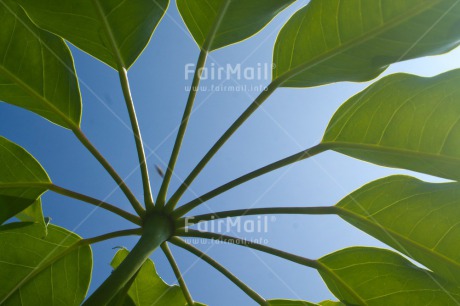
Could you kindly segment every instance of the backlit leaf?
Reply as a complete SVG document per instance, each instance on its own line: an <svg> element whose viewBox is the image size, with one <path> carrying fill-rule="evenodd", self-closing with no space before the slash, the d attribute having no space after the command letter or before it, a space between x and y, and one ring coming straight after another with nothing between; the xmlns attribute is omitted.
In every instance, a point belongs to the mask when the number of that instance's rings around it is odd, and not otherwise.
<svg viewBox="0 0 460 306"><path fill-rule="evenodd" d="M459 45L460 39L460 3L456 0L402 0L392 1L370 0L312 0L309 4L297 12L280 31L274 50L274 79L283 78L283 87L308 87L343 81L361 82L370 80L378 76L392 63L424 56L444 53Z"/></svg>
<svg viewBox="0 0 460 306"><path fill-rule="evenodd" d="M13 223L0 227L0 304L5 306L28 305L44 306L55 305L80 305L86 294L90 283L92 267L92 254L89 246L75 246L81 239L77 235L62 228L52 225L48 225L48 235L43 238L41 226L37 224L23 223Z"/></svg>
<svg viewBox="0 0 460 306"><path fill-rule="evenodd" d="M3 137L0 137L0 224L13 217L35 203L42 193L46 191L51 182L45 171L37 161L24 149Z"/></svg>
<svg viewBox="0 0 460 306"><path fill-rule="evenodd" d="M293 0L279 0L275 1L257 0L183 0L177 0L177 6L182 17L187 27L200 48L208 51L212 51L241 41L254 35L262 29L279 13L295 1Z"/></svg>
<svg viewBox="0 0 460 306"><path fill-rule="evenodd" d="M397 74L389 76L377 82L364 91L350 99L336 112L329 125L323 139L323 143L330 146L333 150L353 157L384 166L402 168L454 180L460 179L460 147L458 141L460 134L460 70L455 70L430 78L426 78L405 74Z"/></svg>
<svg viewBox="0 0 460 306"><path fill-rule="evenodd" d="M391 305L458 305L460 301L460 289L454 285L424 269L417 267L401 256L388 250L359 247L353 247L330 254L318 260L322 268L319 270L322 277L333 294L343 302L348 305L386 306Z"/></svg>
<svg viewBox="0 0 460 306"><path fill-rule="evenodd" d="M81 118L81 99L72 57L68 48L63 40L51 34L36 27L18 5L9 0L0 1L1 26L0 31L0 100L21 107L38 114L54 123L70 129L79 126Z"/></svg>
<svg viewBox="0 0 460 306"><path fill-rule="evenodd" d="M169 4L169 0L138 0L134 1L118 0L32 0L17 0L25 9L31 18L38 26L64 38L79 48L112 67L118 69L117 61L121 62L124 68L129 68L136 60L147 45L154 31L164 14Z"/></svg>
<svg viewBox="0 0 460 306"><path fill-rule="evenodd" d="M403 176L393 176L370 183L359 189L339 202L336 206L339 210L339 215L351 224L380 240L419 262L434 272L460 284L460 225L460 183L447 183L439 184L427 183L414 178Z"/></svg>

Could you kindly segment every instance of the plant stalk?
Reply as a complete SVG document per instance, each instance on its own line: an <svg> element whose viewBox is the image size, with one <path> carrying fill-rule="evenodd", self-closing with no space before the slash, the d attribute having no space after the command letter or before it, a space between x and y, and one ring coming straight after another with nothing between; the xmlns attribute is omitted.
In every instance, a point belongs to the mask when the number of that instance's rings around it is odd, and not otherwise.
<svg viewBox="0 0 460 306"><path fill-rule="evenodd" d="M176 217L180 217L197 207L201 204L233 188L251 180L258 177L278 169L299 161L312 157L325 151L329 148L322 144L313 147L276 162L266 166L242 176L211 191L201 196L182 206L172 213Z"/></svg>
<svg viewBox="0 0 460 306"><path fill-rule="evenodd" d="M186 230L181 230L176 233L177 235L187 237L195 237L226 242L233 244L247 247L267 253L290 261L295 263L309 267L315 269L319 268L318 261L310 259L300 256L289 253L263 245L247 241L243 239L233 237L214 233L208 232L204 232L188 229Z"/></svg>
<svg viewBox="0 0 460 306"><path fill-rule="evenodd" d="M119 75L120 81L128 111L137 149L142 175L144 191L145 204L148 210L153 209L153 199L151 195L151 189L143 144L132 98L129 86L129 82L126 69L128 68L121 53L112 29L107 19L107 16L102 5L101 5L100 0L92 0L94 7L102 22L103 27L109 39L110 48L114 57ZM145 212L141 205L138 203L133 204L138 214L142 217L144 216Z"/></svg>
<svg viewBox="0 0 460 306"><path fill-rule="evenodd" d="M337 282L343 285L346 290L355 300L360 301L362 305L366 305L365 301L350 288L336 273L319 261L306 258L259 244L247 241L246 240L232 237L208 232L201 232L193 230L188 230L188 232L177 233L181 236L205 238L206 239L222 241L250 248L270 254L313 269L327 274Z"/></svg>
<svg viewBox="0 0 460 306"><path fill-rule="evenodd" d="M129 290L133 285L138 275L140 270L138 270L134 275L127 283L123 288L123 289L118 292L112 303L109 304L112 306L120 306L131 305L130 301L127 300L130 299L129 292Z"/></svg>
<svg viewBox="0 0 460 306"><path fill-rule="evenodd" d="M328 206L324 207L285 207L267 208L245 209L228 211L206 214L189 217L182 218L176 221L177 228L187 227L202 222L234 217L241 217L255 215L269 215L273 214L278 215L325 215L336 215L338 211L335 206Z"/></svg>
<svg viewBox="0 0 460 306"><path fill-rule="evenodd" d="M177 235L188 237L196 237L226 242L250 248L270 254L290 261L304 266L309 267L327 274L337 282L342 284L348 293L358 301L361 301L364 306L366 304L359 295L357 295L341 278L328 267L327 267L319 261L310 259L289 253L283 251L259 244L247 241L246 240L219 234L207 232L203 232L188 229L177 231Z"/></svg>
<svg viewBox="0 0 460 306"><path fill-rule="evenodd" d="M120 265L89 298L82 304L87 306L94 305L98 305L102 306L107 305L137 272L153 252L165 241L172 235L172 225L170 221L167 217L159 215L153 215L146 218L141 238L126 258Z"/></svg>
<svg viewBox="0 0 460 306"><path fill-rule="evenodd" d="M260 305L268 305L267 301L257 293L250 288L225 268L216 261L198 249L187 243L181 239L176 237L172 237L169 241L174 244L186 250L195 255L206 262L225 276L243 291L250 297Z"/></svg>
<svg viewBox="0 0 460 306"><path fill-rule="evenodd" d="M80 128L76 128L72 130L75 135L79 140L88 150L99 162L106 170L111 176L120 188L124 193L139 216L142 217L145 215L145 210L129 188L124 181L110 164L94 146L85 135Z"/></svg>
<svg viewBox="0 0 460 306"><path fill-rule="evenodd" d="M148 211L154 210L154 203L151 188L147 162L141 133L131 92L129 82L127 71L124 67L119 67L119 73L120 81L124 96L130 119L132 130L134 137L135 142L141 171L143 186L145 204Z"/></svg>
<svg viewBox="0 0 460 306"><path fill-rule="evenodd" d="M269 85L228 129L206 154L181 185L168 202L167 207L167 211L169 212L173 211L181 197L208 163L220 149L239 128L273 93L284 81L284 79L276 79Z"/></svg>
<svg viewBox="0 0 460 306"><path fill-rule="evenodd" d="M141 227L136 229L122 230L106 234L91 238L81 240L80 245L80 246L85 245L89 245L97 243L115 238L129 236L141 235L143 231Z"/></svg>
<svg viewBox="0 0 460 306"><path fill-rule="evenodd" d="M203 70L206 64L208 52L203 49L200 53L197 63L193 81L186 106L175 142L169 163L158 195L157 202L157 207L161 209L165 206L168 189L180 152L183 141L187 128L189 121L193 108L194 103L199 87Z"/></svg>
<svg viewBox="0 0 460 306"><path fill-rule="evenodd" d="M203 69L205 66L208 53L212 51L212 45L217 33L221 26L224 17L231 3L231 0L224 0L221 4L216 18L202 46L196 68L194 78L184 114L176 140L170 162L168 166L169 176L165 176L159 195L159 199L160 203L159 207L162 208L166 203L167 192L177 159L180 152L181 145L184 137L195 99L199 86Z"/></svg>
<svg viewBox="0 0 460 306"><path fill-rule="evenodd" d="M162 249L170 264L179 283L184 296L189 306L193 306L194 302L192 297L178 266L170 249L166 241L161 246Z"/></svg>
<svg viewBox="0 0 460 306"><path fill-rule="evenodd" d="M138 225L142 225L142 220L137 216L123 210L113 205L97 199L69 190L53 184L50 184L48 189L58 194L65 196L82 201L101 208L116 214L125 219Z"/></svg>

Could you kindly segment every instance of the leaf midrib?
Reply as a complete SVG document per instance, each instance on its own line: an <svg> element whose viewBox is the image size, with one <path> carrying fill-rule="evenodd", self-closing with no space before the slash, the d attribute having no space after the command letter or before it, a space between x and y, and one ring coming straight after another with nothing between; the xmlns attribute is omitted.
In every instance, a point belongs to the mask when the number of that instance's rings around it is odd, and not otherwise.
<svg viewBox="0 0 460 306"><path fill-rule="evenodd" d="M422 4L408 14L404 14L391 19L384 25L374 29L348 42L330 50L325 53L315 57L309 61L285 72L276 78L278 80L282 80L280 86L296 77L297 76L318 65L354 47L374 38L380 34L395 27L417 15L430 9L443 0L434 0L427 4L426 3Z"/></svg>
<svg viewBox="0 0 460 306"><path fill-rule="evenodd" d="M331 150L346 149L354 149L370 151L374 151L404 155L411 157L431 159L449 162L460 165L460 157L450 156L432 153L422 152L393 147L376 145L372 144L355 143L339 141L338 142L332 141L325 141L321 143Z"/></svg>
<svg viewBox="0 0 460 306"><path fill-rule="evenodd" d="M121 53L117 42L115 38L113 30L107 19L105 14L99 1L100 0L93 0L94 5L95 9L101 20L103 27L110 42L112 51L117 63L118 69L124 69L128 68L125 62Z"/></svg>
<svg viewBox="0 0 460 306"><path fill-rule="evenodd" d="M76 124L70 119L50 101L28 85L24 82L8 69L4 66L0 64L0 72L2 72L15 83L21 87L30 94L41 101L50 111L58 115L63 121L67 123L68 126L66 128L73 130L75 130L79 128L77 124Z"/></svg>
<svg viewBox="0 0 460 306"><path fill-rule="evenodd" d="M319 260L317 260L318 268L324 271L337 282L341 284L352 297L364 305L367 305L366 301L361 298L361 297L353 288L349 287L347 283L338 275L331 269L326 265Z"/></svg>
<svg viewBox="0 0 460 306"><path fill-rule="evenodd" d="M60 253L56 255L52 258L48 260L45 259L43 262L36 267L16 285L0 302L0 305L6 301L17 291L25 285L32 279L43 271L74 251L78 250L79 248L83 246L82 243L83 240L79 240Z"/></svg>
<svg viewBox="0 0 460 306"><path fill-rule="evenodd" d="M337 209L337 215L341 217L348 217L362 222L368 225L373 228L381 231L385 231L391 239L398 241L393 237L396 237L401 240L428 255L435 256L442 261L443 261L451 266L451 265L455 266L460 271L460 263L455 261L433 249L431 249L413 240L408 237L402 235L387 227L381 226L378 225L366 218L358 214L343 207L339 206L335 206ZM401 251L410 257L412 257L410 253L398 242L397 244L400 244Z"/></svg>
<svg viewBox="0 0 460 306"><path fill-rule="evenodd" d="M0 190L3 189L25 188L48 188L53 185L51 182L22 182L8 183L4 183L0 182Z"/></svg>
<svg viewBox="0 0 460 306"><path fill-rule="evenodd" d="M213 44L216 37L216 35L221 25L226 13L227 12L232 0L224 0L224 2L222 3L218 13L209 33L203 44L203 50L210 52L210 48L211 49Z"/></svg>

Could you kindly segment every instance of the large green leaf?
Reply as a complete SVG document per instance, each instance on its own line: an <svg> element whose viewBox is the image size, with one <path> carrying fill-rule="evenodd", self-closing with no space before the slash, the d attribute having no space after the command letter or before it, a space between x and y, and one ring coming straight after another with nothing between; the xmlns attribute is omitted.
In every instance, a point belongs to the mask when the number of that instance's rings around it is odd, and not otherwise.
<svg viewBox="0 0 460 306"><path fill-rule="evenodd" d="M274 50L274 79L282 77L284 82L281 86L290 87L308 87L343 81L365 81L373 79L385 70L390 64L404 60L447 52L458 45L460 41L460 33L458 29L460 20L460 5L457 0L397 0L393 1L371 0L312 0L309 4L297 12L288 22L280 32Z"/></svg>
<svg viewBox="0 0 460 306"><path fill-rule="evenodd" d="M388 250L359 247L352 247L326 256L318 260L320 267L319 272L333 294L347 305L366 305L373 306L404 305L437 305L441 306L456 305L460 304L460 288L426 270L417 267L401 256Z"/></svg>
<svg viewBox="0 0 460 306"><path fill-rule="evenodd" d="M0 137L0 224L14 216L36 202L39 197L46 191L51 182L45 171L37 161L24 149L3 137Z"/></svg>
<svg viewBox="0 0 460 306"><path fill-rule="evenodd" d="M458 143L460 136L460 70L456 70L431 78L426 78L405 74L397 74L389 76L375 83L365 91L353 97L340 108L333 117L322 141L334 150L347 155L384 166L403 168L455 180L460 179L460 147Z"/></svg>
<svg viewBox="0 0 460 306"><path fill-rule="evenodd" d="M41 235L42 230L39 224L13 223L0 227L0 305L21 305L47 306L52 305L78 305L83 301L90 283L92 267L92 254L89 246L75 246L81 239L75 234L57 226L52 225L48 226L48 234L45 239Z"/></svg>
<svg viewBox="0 0 460 306"><path fill-rule="evenodd" d="M241 41L254 35L262 29L279 13L296 0L279 0L275 1L257 0L176 0L177 7L186 25L199 47L207 51L212 51Z"/></svg>
<svg viewBox="0 0 460 306"><path fill-rule="evenodd" d="M169 4L169 0L138 0L134 1L118 0L21 0L17 0L25 9L31 18L38 26L62 37L81 49L117 70L119 61L125 68L129 68L136 60L147 45L154 31L164 14Z"/></svg>
<svg viewBox="0 0 460 306"><path fill-rule="evenodd" d="M403 176L393 176L370 183L345 198L335 206L339 209L339 215L353 225L419 262L434 272L459 283L460 279L460 184L454 183L435 184L423 182L414 178Z"/></svg>
<svg viewBox="0 0 460 306"><path fill-rule="evenodd" d="M149 259L147 260L139 271L130 288L128 291L129 296L136 306L150 305L163 306L181 306L187 304L181 290L178 286L169 286L158 276L153 261ZM111 264L113 268L117 268L130 252L124 248L118 251L113 259Z"/></svg>
<svg viewBox="0 0 460 306"><path fill-rule="evenodd" d="M0 100L33 111L54 123L70 129L80 124L81 114L81 99L73 62L70 52L63 40L45 31L41 30L34 25L19 6L10 0L0 1L1 26L0 31Z"/></svg>

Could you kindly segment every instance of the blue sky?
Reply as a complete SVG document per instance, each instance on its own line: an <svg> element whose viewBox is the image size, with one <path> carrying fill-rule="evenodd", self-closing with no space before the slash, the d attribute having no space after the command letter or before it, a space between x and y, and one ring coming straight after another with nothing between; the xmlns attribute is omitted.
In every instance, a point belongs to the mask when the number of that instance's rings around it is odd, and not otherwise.
<svg viewBox="0 0 460 306"><path fill-rule="evenodd" d="M183 203L243 174L317 144L320 140L328 122L338 107L350 97L365 88L368 84L341 83L309 89L279 89L229 141L206 168L184 196ZM196 62L199 50L185 28L173 3L148 47L130 72L133 93L146 147L153 186L156 193L161 182L154 165L166 166L188 94L185 87L191 84L184 76L186 65ZM326 153L319 156L282 169L257 179L215 198L196 210L192 214L251 207L302 206L332 205L351 192L369 181L393 174L410 172L379 167L333 153ZM96 161L77 141L70 132L52 124L27 111L0 103L0 130L2 135L23 146L39 160L56 184L114 203L128 210L130 206L110 178ZM138 196L142 198L141 184L134 145L116 71L72 47L81 84L83 99L83 130L119 172ZM265 298L293 298L317 302L332 296L315 271L265 254L238 247L208 243L197 246L220 262ZM378 242L348 225L337 217L325 216L280 216L269 222L269 232L263 234L270 246L311 258L317 258L339 249L354 245L384 246ZM175 190L211 146L256 96L256 92L207 92L199 93L170 191ZM195 257L182 250L171 247L195 300L212 305L256 305L245 294L205 263L196 261ZM54 223L75 231L83 237L91 237L111 231L133 227L128 222L82 203L49 193L44 196L45 215L52 217ZM271 63L272 49L279 29L294 12L309 1L301 0L280 15L258 35L241 43L212 53L207 67L240 63L244 68ZM385 73L407 72L427 76L460 67L460 49L446 55L415 60L391 66ZM110 274L109 262L116 251L111 248L118 246L132 247L136 238L123 238L94 245L95 264L92 291ZM158 251L152 257L161 276L169 283L176 282L164 255ZM267 85L270 80L238 81L230 80L222 85ZM260 238L261 234L240 233L240 237L249 239ZM206 80L202 83L209 88L221 81ZM435 180L427 176L416 175L427 180Z"/></svg>

